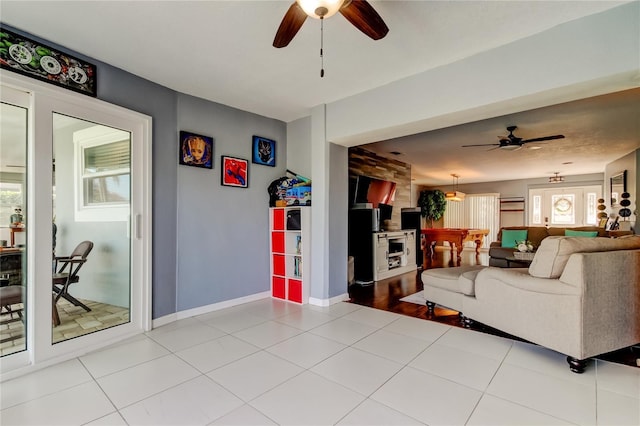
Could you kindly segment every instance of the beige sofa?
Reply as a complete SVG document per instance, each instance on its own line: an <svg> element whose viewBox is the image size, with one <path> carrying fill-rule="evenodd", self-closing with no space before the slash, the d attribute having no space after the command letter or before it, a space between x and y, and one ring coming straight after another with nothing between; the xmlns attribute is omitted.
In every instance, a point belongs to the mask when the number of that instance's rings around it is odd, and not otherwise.
<svg viewBox="0 0 640 426"><path fill-rule="evenodd" d="M529 268L464 267L432 269L422 272L424 292L430 310L435 303L460 311L467 324L476 321L518 337L567 355L571 370L580 374L584 369L588 358L640 343L640 236L630 236L619 238L556 237L546 237L541 243Z"/></svg>

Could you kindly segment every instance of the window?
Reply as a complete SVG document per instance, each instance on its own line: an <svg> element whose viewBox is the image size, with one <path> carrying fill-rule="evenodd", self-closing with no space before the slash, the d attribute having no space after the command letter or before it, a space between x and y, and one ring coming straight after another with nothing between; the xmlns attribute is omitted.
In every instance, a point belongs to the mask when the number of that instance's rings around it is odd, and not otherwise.
<svg viewBox="0 0 640 426"><path fill-rule="evenodd" d="M483 246L487 247L495 240L499 227L499 217L498 212L499 194L467 194L464 200L460 202L448 201L443 218L443 224L445 228L489 229L489 235L483 240Z"/></svg>
<svg viewBox="0 0 640 426"><path fill-rule="evenodd" d="M536 225L540 225L543 223L542 220L542 209L541 204L542 198L540 195L536 195L532 197L532 224Z"/></svg>
<svg viewBox="0 0 640 426"><path fill-rule="evenodd" d="M575 198L574 194L564 194L560 195L552 195L552 225L572 225L576 223L575 210Z"/></svg>
<svg viewBox="0 0 640 426"><path fill-rule="evenodd" d="M128 220L130 197L130 133L98 125L92 127L74 132L76 176L75 182L76 186L76 221L121 221Z"/></svg>
<svg viewBox="0 0 640 426"><path fill-rule="evenodd" d="M0 182L0 224L7 227L10 223L10 216L14 213L14 209L18 207L22 208L23 204L22 185L21 183L5 182Z"/></svg>

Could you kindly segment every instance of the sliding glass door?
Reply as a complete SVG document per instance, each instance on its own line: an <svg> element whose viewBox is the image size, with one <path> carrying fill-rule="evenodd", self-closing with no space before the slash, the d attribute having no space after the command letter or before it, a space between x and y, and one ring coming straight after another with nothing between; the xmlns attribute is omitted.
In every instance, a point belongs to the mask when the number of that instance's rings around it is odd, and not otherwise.
<svg viewBox="0 0 640 426"><path fill-rule="evenodd" d="M53 301L52 306L52 342L56 343L128 323L130 318L131 278L131 132L55 112L52 117L53 129L52 196L52 249L53 257L52 280Z"/></svg>
<svg viewBox="0 0 640 426"><path fill-rule="evenodd" d="M84 96L31 83L28 79L0 73L2 80L2 95L17 87L28 99L27 116L29 120L24 148L28 154L24 160L22 232L16 232L16 246L22 254L21 283L26 292L15 308L23 308L23 318L13 322L24 329L19 341L25 354L20 361L23 365L36 364L53 359L62 359L150 329L151 243L151 136L151 121L149 117ZM15 358L7 353L1 367L3 372L15 364L4 361Z"/></svg>
<svg viewBox="0 0 640 426"><path fill-rule="evenodd" d="M26 265L28 253L27 239L29 211L27 201L28 197L27 174L27 154L29 119L29 96L22 92L6 88L1 91L0 116L0 356L5 360L9 358L27 360L27 336L31 310L27 304L28 278Z"/></svg>

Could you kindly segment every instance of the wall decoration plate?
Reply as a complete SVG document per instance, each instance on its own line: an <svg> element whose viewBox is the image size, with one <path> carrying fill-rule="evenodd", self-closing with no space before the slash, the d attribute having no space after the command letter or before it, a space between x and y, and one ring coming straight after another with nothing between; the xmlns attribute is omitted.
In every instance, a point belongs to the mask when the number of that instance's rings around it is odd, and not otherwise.
<svg viewBox="0 0 640 426"><path fill-rule="evenodd" d="M96 78L96 66L29 38L20 35L0 26L0 67L30 77L71 90L94 97L97 95Z"/></svg>

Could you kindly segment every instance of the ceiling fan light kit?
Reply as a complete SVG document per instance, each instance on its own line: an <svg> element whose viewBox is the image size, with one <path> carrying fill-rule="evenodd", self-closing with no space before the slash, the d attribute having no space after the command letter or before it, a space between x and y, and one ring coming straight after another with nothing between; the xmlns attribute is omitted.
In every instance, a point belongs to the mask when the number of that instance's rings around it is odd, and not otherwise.
<svg viewBox="0 0 640 426"><path fill-rule="evenodd" d="M289 8L285 14L276 33L273 43L273 47L280 48L287 46L295 36L305 22L307 17L318 19L323 23L325 19L330 17L338 12L354 26L363 33L375 41L384 38L389 30L382 18L366 0L296 0ZM323 25L321 25L321 43L320 56L323 57ZM321 69L321 77L324 77L324 69Z"/></svg>
<svg viewBox="0 0 640 426"><path fill-rule="evenodd" d="M297 2L305 13L310 17L317 19L329 18L338 12L344 3L344 0L297 0Z"/></svg>

